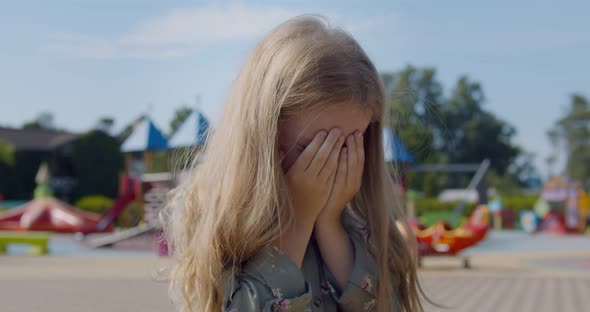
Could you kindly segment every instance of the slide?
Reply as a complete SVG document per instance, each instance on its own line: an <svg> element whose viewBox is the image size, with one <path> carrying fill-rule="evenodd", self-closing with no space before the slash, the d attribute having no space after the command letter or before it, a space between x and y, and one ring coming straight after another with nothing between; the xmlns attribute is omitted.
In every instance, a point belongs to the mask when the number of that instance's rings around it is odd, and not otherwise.
<svg viewBox="0 0 590 312"><path fill-rule="evenodd" d="M118 197L115 201L112 207L107 211L105 213L101 218L97 224L95 232L103 232L108 231L111 226L115 220L127 206L130 203L135 200L136 194L131 190L126 193Z"/></svg>

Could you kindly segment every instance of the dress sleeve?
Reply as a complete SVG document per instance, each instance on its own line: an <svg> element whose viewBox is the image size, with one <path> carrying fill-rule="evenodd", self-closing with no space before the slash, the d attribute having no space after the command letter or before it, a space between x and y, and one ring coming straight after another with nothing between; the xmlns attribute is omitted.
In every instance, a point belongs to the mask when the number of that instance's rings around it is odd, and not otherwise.
<svg viewBox="0 0 590 312"><path fill-rule="evenodd" d="M376 307L376 301L378 285L378 280L377 267L375 261L358 240L351 238L355 252L354 266L347 283L344 289L340 289L334 277L324 263L324 269L327 280L322 282L322 289L327 289L332 295L338 306L339 310L344 312L361 311L373 311Z"/></svg>
<svg viewBox="0 0 590 312"><path fill-rule="evenodd" d="M298 266L285 254L275 247L271 246L265 246L245 264L241 273L233 276L227 275L223 277L224 311L229 312L248 312L261 311L265 312L286 311L299 312L306 311L307 307L311 300L311 287L305 281L302 273Z"/></svg>

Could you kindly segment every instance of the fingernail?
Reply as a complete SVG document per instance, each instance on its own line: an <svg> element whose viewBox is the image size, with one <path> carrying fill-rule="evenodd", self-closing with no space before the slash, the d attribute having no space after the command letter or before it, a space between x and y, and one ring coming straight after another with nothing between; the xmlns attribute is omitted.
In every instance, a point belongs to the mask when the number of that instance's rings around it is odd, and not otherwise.
<svg viewBox="0 0 590 312"><path fill-rule="evenodd" d="M332 130L332 133L335 135L340 135L340 130L336 128Z"/></svg>
<svg viewBox="0 0 590 312"><path fill-rule="evenodd" d="M355 134L356 134L357 138L358 137L362 136L362 133L361 132L357 130Z"/></svg>
<svg viewBox="0 0 590 312"><path fill-rule="evenodd" d="M327 134L327 132L323 130L321 131L317 134L321 137L325 137Z"/></svg>

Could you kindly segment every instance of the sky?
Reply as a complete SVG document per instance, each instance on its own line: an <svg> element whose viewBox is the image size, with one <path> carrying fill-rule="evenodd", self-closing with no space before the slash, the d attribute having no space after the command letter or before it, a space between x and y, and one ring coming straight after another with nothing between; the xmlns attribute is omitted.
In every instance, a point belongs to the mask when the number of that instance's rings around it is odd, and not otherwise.
<svg viewBox="0 0 590 312"><path fill-rule="evenodd" d="M101 116L113 117L119 129L141 114L148 113L166 132L175 109L183 105L198 106L213 122L218 118L228 89L246 56L267 31L288 18L307 13L324 15L333 23L351 32L371 57L380 72L397 71L409 64L419 67L435 67L448 95L459 76L466 75L482 84L486 97L485 107L517 128L516 144L537 155L536 162L542 173L546 170L544 160L552 149L544 133L563 114L573 91L590 97L590 23L587 17L590 7L589 1L504 1L410 1L212 1L88 0L16 1L0 0L0 125L18 127L43 112L53 112L57 126L73 131L83 131L92 128Z"/></svg>

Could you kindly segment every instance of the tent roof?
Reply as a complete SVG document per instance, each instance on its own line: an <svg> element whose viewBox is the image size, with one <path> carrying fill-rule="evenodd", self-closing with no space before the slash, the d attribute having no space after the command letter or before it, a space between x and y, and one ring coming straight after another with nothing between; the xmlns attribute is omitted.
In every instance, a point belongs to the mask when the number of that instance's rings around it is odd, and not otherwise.
<svg viewBox="0 0 590 312"><path fill-rule="evenodd" d="M406 163L413 163L415 160L413 156L404 145L400 142L398 138L393 131L389 128L383 128L383 139L384 157L386 162L393 162L391 161Z"/></svg>
<svg viewBox="0 0 590 312"><path fill-rule="evenodd" d="M188 117L175 134L170 140L169 145L170 148L177 148L191 146L196 144L198 145L202 145L205 143L207 132L209 128L209 122L205 116L199 111L195 111Z"/></svg>
<svg viewBox="0 0 590 312"><path fill-rule="evenodd" d="M168 141L164 135L156 126L151 119L146 117L135 126L132 133L124 142L121 147L121 152L133 152L149 150L160 150L168 148Z"/></svg>

